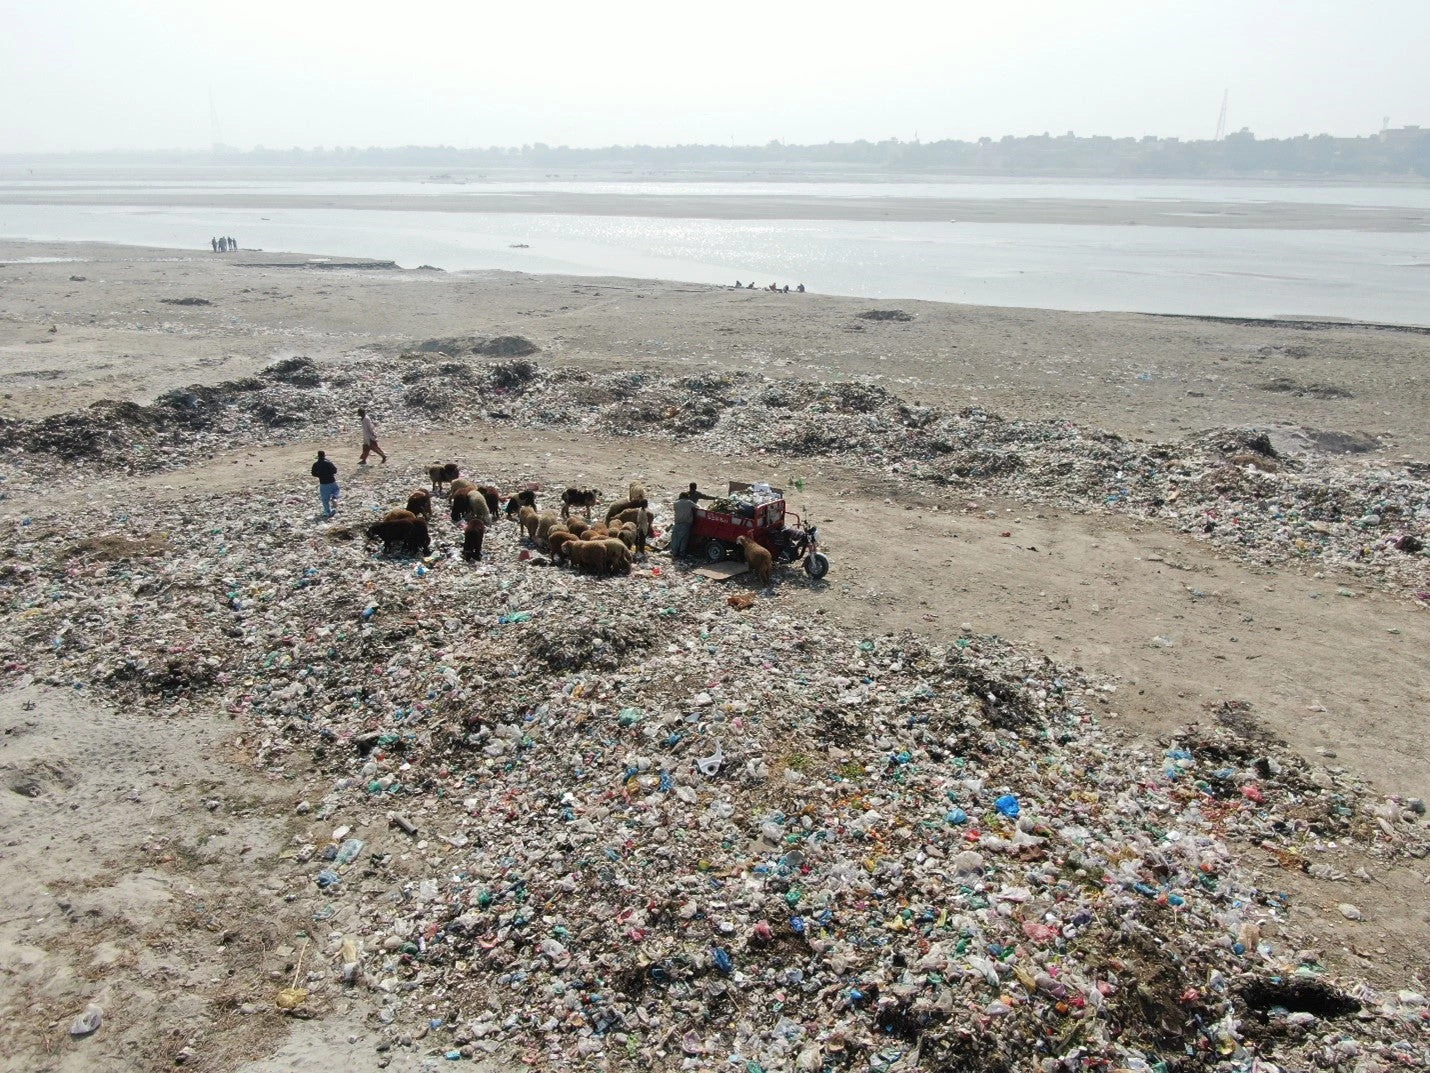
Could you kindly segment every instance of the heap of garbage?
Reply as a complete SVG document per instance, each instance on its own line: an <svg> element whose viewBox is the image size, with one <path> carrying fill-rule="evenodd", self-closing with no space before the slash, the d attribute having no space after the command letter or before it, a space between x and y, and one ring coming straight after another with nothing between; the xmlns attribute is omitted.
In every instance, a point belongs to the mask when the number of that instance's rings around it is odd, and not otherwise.
<svg viewBox="0 0 1430 1073"><path fill-rule="evenodd" d="M627 577L591 579L522 559L514 524L495 525L482 563L466 564L444 539L427 559L384 559L362 540L362 518L314 526L311 482L294 478L239 495L94 502L77 514L60 502L17 525L0 576L0 670L169 716L220 710L233 716L261 773L294 780L300 834L282 855L286 901L312 919L311 934L326 951L277 1000L318 1014L341 988L370 989L385 1048L406 1045L455 1060L513 1047L531 1064L651 1069L836 1070L1366 1070L1430 1066L1430 1007L1412 979L1387 988L1333 975L1288 919L1288 894L1255 878L1247 855L1309 873L1349 845L1383 862L1427 855L1423 802L1380 798L1343 770L1310 765L1261 732L1244 706L1225 705L1161 749L1132 748L1099 723L1118 686L994 637L964 636L945 648L904 633L861 638L766 599L738 612L713 583L651 559ZM374 474L374 502L406 494L402 477ZM313 403L313 421L333 420L360 393L348 388L343 403ZM262 387L262 396L288 407L286 388ZM212 427L237 423L227 402Z"/></svg>
<svg viewBox="0 0 1430 1073"><path fill-rule="evenodd" d="M1263 431L1217 428L1170 443L1144 443L1059 420L1009 420L973 407L956 412L909 403L871 381L813 383L731 372L676 376L541 368L525 358L479 364L451 358L479 352L478 340L429 341L448 348L390 358L368 358L321 369L307 358L289 358L255 378L169 392L150 406L110 402L36 421L0 421L0 447L13 491L53 486L55 457L100 470L142 472L183 465L235 446L350 436L353 410L361 404L411 432L437 431L475 420L532 428L576 428L605 435L675 440L717 453L780 457L801 468L837 463L964 495L994 496L1074 510L1115 512L1159 521L1253 562L1340 566L1388 589L1430 598L1430 463L1408 461L1350 461L1317 454L1283 458Z"/></svg>

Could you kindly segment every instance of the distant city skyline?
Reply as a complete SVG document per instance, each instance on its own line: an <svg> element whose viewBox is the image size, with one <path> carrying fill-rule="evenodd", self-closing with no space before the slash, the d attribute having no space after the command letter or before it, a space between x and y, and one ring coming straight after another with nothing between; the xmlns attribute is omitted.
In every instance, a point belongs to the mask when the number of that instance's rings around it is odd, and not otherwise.
<svg viewBox="0 0 1430 1073"><path fill-rule="evenodd" d="M909 3L681 7L638 0L613 7L561 2L516 10L440 0L415 0L399 8L366 0L249 1L241 10L169 0L58 0L46 5L0 0L0 92L11 106L0 111L0 154L119 149L199 149L218 143L242 147L550 144L572 146L793 143L889 139L932 141L1034 134L1211 139L1227 94L1227 131L1248 128L1264 139L1310 134L1364 135L1389 125L1430 124L1430 68L1419 54L1430 33L1430 5L1421 0L1360 3L1207 0L1195 5L1165 0L1016 0L1000 5Z"/></svg>

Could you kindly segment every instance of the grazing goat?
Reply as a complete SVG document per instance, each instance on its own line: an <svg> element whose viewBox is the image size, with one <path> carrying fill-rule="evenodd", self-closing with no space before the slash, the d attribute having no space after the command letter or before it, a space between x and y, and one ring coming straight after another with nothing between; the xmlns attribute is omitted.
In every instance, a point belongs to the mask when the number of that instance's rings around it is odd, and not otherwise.
<svg viewBox="0 0 1430 1073"><path fill-rule="evenodd" d="M421 516L429 522L432 516L432 498L431 493L424 489L416 491L409 496L406 509L413 514Z"/></svg>

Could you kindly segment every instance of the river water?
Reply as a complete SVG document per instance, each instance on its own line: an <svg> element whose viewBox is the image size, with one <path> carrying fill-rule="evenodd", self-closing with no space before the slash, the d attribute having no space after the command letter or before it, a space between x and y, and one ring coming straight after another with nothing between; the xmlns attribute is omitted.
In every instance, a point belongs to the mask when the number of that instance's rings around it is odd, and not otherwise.
<svg viewBox="0 0 1430 1073"><path fill-rule="evenodd" d="M326 208L317 199L342 193L410 197L511 192L638 194L758 195L1022 198L1324 204L1430 209L1430 188L1198 183L980 182L959 183L537 182L455 183L382 180L35 180L0 180L0 238L94 241L203 250L212 234L233 234L244 248L390 259L403 265L679 280L708 284L804 282L812 291L886 299L910 298L1007 306L1239 316L1339 317L1390 323L1430 324L1430 234L1409 232L1007 223L680 219L648 217ZM312 196L316 204L302 208L213 208L123 204L125 189L215 194ZM63 192L65 204L21 204L6 199L42 189Z"/></svg>

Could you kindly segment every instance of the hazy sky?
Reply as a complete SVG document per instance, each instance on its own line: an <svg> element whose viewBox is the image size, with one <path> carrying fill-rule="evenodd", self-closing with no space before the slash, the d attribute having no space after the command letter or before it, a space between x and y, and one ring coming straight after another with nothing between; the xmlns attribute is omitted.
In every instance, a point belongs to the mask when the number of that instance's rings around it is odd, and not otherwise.
<svg viewBox="0 0 1430 1073"><path fill-rule="evenodd" d="M0 0L0 152L119 148L205 147L217 139L242 147L428 144L460 145L740 142L966 138L1075 130L1078 134L1212 136L1224 88L1230 91L1229 129L1248 126L1260 136L1373 133L1387 114L1394 125L1430 123L1430 0L1007 0L843 3L778 0L663 2L525 0L343 0Z"/></svg>

